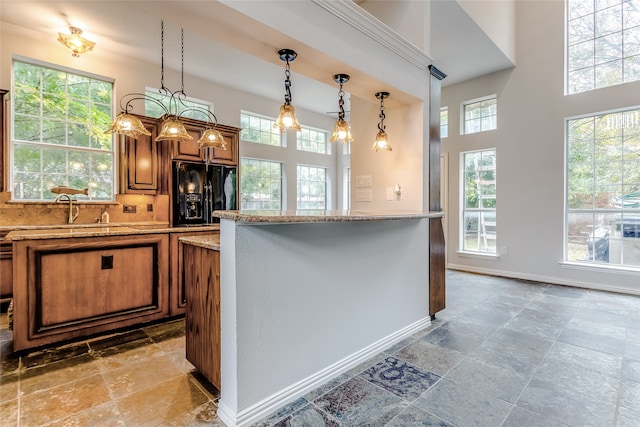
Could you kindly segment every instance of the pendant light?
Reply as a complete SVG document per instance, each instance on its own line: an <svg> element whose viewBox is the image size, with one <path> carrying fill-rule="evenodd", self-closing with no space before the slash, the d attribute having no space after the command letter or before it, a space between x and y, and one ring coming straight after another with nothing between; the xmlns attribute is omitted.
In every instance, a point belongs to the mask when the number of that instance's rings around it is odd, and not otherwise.
<svg viewBox="0 0 640 427"><path fill-rule="evenodd" d="M392 149L388 139L388 136L385 130L384 120L386 116L385 117L384 110L384 99L388 98L390 94L389 92L377 92L375 95L377 99L380 99L380 112L379 116L380 120L378 126L378 132L374 143L372 149L376 151L376 152L381 149L389 151L392 151Z"/></svg>
<svg viewBox="0 0 640 427"><path fill-rule="evenodd" d="M353 139L350 133L350 128L348 122L344 119L345 115L344 106L344 97L343 84L349 81L350 76L346 74L337 74L333 76L334 81L340 85L338 94L339 98L339 106L338 119L335 124L333 132L330 139L330 142L341 141L346 144L352 142Z"/></svg>
<svg viewBox="0 0 640 427"><path fill-rule="evenodd" d="M105 133L119 134L136 138L142 135L150 136L151 134L137 117L130 113L132 101L142 100L154 103L164 111L159 133L155 141L169 140L174 141L186 141L193 140L192 136L188 133L181 119L187 111L195 111L205 116L208 123L198 143L200 147L210 147L226 149L226 143L220 132L215 129L217 125L217 117L207 109L198 107L187 107L183 101L186 97L184 89L184 30L181 28L181 90L173 92L164 85L164 22L161 20L161 69L160 94L169 98L168 106L157 99L146 94L138 93L131 93L123 96L120 100L121 113L115 119Z"/></svg>
<svg viewBox="0 0 640 427"><path fill-rule="evenodd" d="M95 42L90 41L82 36L83 30L73 26L69 28L71 33L70 35L68 34L58 33L58 38L57 40L70 50L72 51L72 56L77 58L82 54L93 50L94 45L95 47Z"/></svg>
<svg viewBox="0 0 640 427"><path fill-rule="evenodd" d="M279 116L273 126L275 128L279 128L281 133L288 129L292 129L298 131L302 130L296 117L295 110L291 103L292 98L291 96L290 63L296 59L297 53L290 49L280 49L278 53L281 60L286 62L285 75L285 102L280 108Z"/></svg>

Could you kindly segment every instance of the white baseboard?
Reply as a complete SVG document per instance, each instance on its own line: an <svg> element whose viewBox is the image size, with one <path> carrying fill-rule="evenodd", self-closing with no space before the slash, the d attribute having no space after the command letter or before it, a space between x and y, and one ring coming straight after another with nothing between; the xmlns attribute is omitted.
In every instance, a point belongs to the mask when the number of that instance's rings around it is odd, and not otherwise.
<svg viewBox="0 0 640 427"><path fill-rule="evenodd" d="M598 290L635 295L640 295L640 289L633 289L601 284L601 283L562 279L557 277L538 275L512 271L488 268L483 268L472 266L448 263L447 268L453 270L463 271L488 275L520 279L552 284Z"/></svg>
<svg viewBox="0 0 640 427"><path fill-rule="evenodd" d="M283 406L303 396L312 390L322 385L407 337L424 328L430 324L430 318L426 317L393 333L353 354L282 390L246 409L236 413L227 406L224 401L220 400L217 412L218 417L229 427L243 427L248 426L267 416Z"/></svg>

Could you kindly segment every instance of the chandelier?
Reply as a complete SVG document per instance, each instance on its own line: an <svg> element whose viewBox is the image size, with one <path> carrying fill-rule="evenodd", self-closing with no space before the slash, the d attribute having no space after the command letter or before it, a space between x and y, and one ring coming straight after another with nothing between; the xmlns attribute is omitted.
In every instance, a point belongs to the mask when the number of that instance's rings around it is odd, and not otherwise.
<svg viewBox="0 0 640 427"><path fill-rule="evenodd" d="M65 46L72 52L72 56L77 58L82 54L93 50L94 45L95 47L95 42L90 41L82 36L83 31L76 27L69 27L71 34L64 34L59 32L58 35L59 35L57 40Z"/></svg>
<svg viewBox="0 0 640 427"><path fill-rule="evenodd" d="M181 89L173 92L164 85L164 22L161 20L161 78L159 94L168 98L168 106L159 100L146 94L138 93L125 94L120 100L120 113L105 133L118 134L136 138L142 135L150 136L151 134L137 117L131 113L133 101L142 100L152 102L160 107L164 113L161 118L161 126L156 141L170 140L175 141L188 141L193 139L180 119L189 111L201 113L205 118L207 125L198 142L200 148L214 147L227 150L226 143L223 137L217 129L217 118L212 112L205 108L193 107L187 107L184 102L186 95L184 88L184 30L181 28Z"/></svg>

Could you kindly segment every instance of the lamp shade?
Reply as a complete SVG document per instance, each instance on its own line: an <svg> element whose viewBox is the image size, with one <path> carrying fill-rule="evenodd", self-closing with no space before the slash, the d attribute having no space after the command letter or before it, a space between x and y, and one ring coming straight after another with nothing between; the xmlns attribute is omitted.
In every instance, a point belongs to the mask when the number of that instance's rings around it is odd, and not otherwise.
<svg viewBox="0 0 640 427"><path fill-rule="evenodd" d="M95 45L95 42L90 41L83 37L82 36L82 30L76 27L70 27L71 35L67 34L59 33L58 40L62 44L72 51L72 57L78 57L82 54L91 51Z"/></svg>
<svg viewBox="0 0 640 427"><path fill-rule="evenodd" d="M344 143L352 142L353 140L352 135L351 137L349 125L344 119L338 119L335 124L333 132L330 139L330 142L338 141L342 141Z"/></svg>
<svg viewBox="0 0 640 427"><path fill-rule="evenodd" d="M151 134L144 126L140 119L130 114L124 112L119 115L116 118L109 128L104 133L106 134L111 133L120 134L136 138L142 135L150 136Z"/></svg>
<svg viewBox="0 0 640 427"><path fill-rule="evenodd" d="M199 148L209 148L207 147L219 148L225 150L227 149L226 142L222 134L218 130L211 128L204 131L200 139L198 140Z"/></svg>
<svg viewBox="0 0 640 427"><path fill-rule="evenodd" d="M194 139L186 130L183 124L175 117L169 117L162 123L159 135L156 139L156 141L172 140L177 141L186 141Z"/></svg>
<svg viewBox="0 0 640 427"><path fill-rule="evenodd" d="M290 104L284 103L280 108L280 112L278 118L274 124L274 128L278 127L282 133L287 129L292 129L297 131L301 131L301 127L298 121L295 112L295 108Z"/></svg>
<svg viewBox="0 0 640 427"><path fill-rule="evenodd" d="M392 151L392 148L389 142L388 137L385 131L380 129L376 136L376 139L373 145L372 149L377 152L379 150L383 150Z"/></svg>

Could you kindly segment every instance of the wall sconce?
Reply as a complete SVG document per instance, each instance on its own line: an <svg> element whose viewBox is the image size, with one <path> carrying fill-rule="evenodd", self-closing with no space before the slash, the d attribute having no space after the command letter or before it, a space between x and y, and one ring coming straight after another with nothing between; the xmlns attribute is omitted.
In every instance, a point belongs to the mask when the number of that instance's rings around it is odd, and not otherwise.
<svg viewBox="0 0 640 427"><path fill-rule="evenodd" d="M352 142L353 139L350 133L350 128L348 122L344 119L345 115L344 106L344 100L343 98L345 94L343 90L343 84L349 81L350 76L346 74L337 74L333 76L334 81L340 85L338 94L339 98L339 105L338 120L337 120L331 137L329 142L342 141L343 143Z"/></svg>
<svg viewBox="0 0 640 427"><path fill-rule="evenodd" d="M278 53L281 60L286 62L285 75L285 102L280 108L279 116L273 126L275 128L279 128L281 133L288 129L292 129L298 131L302 130L296 117L295 110L291 103L291 96L290 63L296 59L297 53L290 49L280 49Z"/></svg>
<svg viewBox="0 0 640 427"><path fill-rule="evenodd" d="M377 99L380 99L380 112L379 116L380 120L378 127L379 130L376 136L376 139L373 145L372 149L377 152L380 149L391 151L393 150L389 142L388 137L385 131L384 118L385 120L384 107L384 99L389 97L390 93L388 92L377 92L375 95Z"/></svg>
<svg viewBox="0 0 640 427"><path fill-rule="evenodd" d="M83 31L76 27L70 27L71 35L59 33L58 41L70 50L72 51L72 57L78 57L82 54L93 50L94 45L95 47L95 42L90 41L83 37L82 36Z"/></svg>

